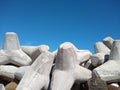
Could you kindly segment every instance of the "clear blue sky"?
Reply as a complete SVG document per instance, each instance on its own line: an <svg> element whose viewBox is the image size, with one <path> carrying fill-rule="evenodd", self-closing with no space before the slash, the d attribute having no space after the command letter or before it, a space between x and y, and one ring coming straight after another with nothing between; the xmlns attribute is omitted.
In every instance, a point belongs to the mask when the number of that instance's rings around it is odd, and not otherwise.
<svg viewBox="0 0 120 90"><path fill-rule="evenodd" d="M107 36L110 36L115 39L120 39L120 0L0 0L0 47L2 47L5 32L11 32L9 31L15 32L18 34L19 40L21 45L37 45L46 44L50 46L51 51L52 51L58 48L60 44L66 41L72 42L74 44L80 49L87 49L93 52L93 48L94 44L96 41L100 41Z"/></svg>

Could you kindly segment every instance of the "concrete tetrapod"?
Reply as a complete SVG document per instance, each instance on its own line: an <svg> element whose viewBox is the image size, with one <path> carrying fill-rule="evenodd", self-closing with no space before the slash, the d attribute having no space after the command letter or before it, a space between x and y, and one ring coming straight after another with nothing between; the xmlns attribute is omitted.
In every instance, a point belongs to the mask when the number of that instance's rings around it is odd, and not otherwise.
<svg viewBox="0 0 120 90"><path fill-rule="evenodd" d="M87 61L91 58L92 53L88 50L78 50L76 51L77 55L77 63L80 64L81 64Z"/></svg>
<svg viewBox="0 0 120 90"><path fill-rule="evenodd" d="M21 48L25 53L31 57L32 53L39 47L36 46L21 46Z"/></svg>
<svg viewBox="0 0 120 90"><path fill-rule="evenodd" d="M63 44L59 47L58 52L56 58L55 66L52 74L52 78L50 88L50 90L71 90L71 89L73 85L76 80L81 82L85 82L86 81L90 78L91 78L91 71L83 67L78 65L77 63L76 65L75 59L76 61L77 57L75 50L72 46L73 45L67 44Z"/></svg>
<svg viewBox="0 0 120 90"><path fill-rule="evenodd" d="M72 45L70 46L74 48L72 49L74 49L77 56L76 62L77 64L81 64L90 59L90 58L92 54L89 50L80 50L76 47L75 46L75 45L70 42L64 42L63 45L65 44L66 45ZM56 53L57 53L57 52L56 51Z"/></svg>
<svg viewBox="0 0 120 90"><path fill-rule="evenodd" d="M103 43L110 49L112 48L112 46L114 39L111 38L111 37L107 37L103 39Z"/></svg>
<svg viewBox="0 0 120 90"><path fill-rule="evenodd" d="M15 75L15 72L19 69L17 67L9 65L0 65L0 78L1 78L8 81L14 80L15 78L14 73Z"/></svg>
<svg viewBox="0 0 120 90"><path fill-rule="evenodd" d="M34 51L33 51L30 56L31 56L32 59L32 55L34 57L34 59L37 58L40 54L44 52L48 52L49 48L47 45L41 45L36 47L30 47L28 46L28 47L26 46L23 48L26 49L27 52L32 51L33 50L33 48L36 48L36 49L34 49ZM17 72L15 73L15 76L17 80L21 80L22 77L22 78L25 72L30 69L29 68L30 66L22 66L17 70ZM35 63L36 62L36 60L33 60L33 63ZM35 62L34 61L35 61Z"/></svg>
<svg viewBox="0 0 120 90"><path fill-rule="evenodd" d="M20 47L18 38L16 33L12 32L7 32L5 35L5 37L3 47L1 51L0 49L0 64L6 64L10 63L20 66L27 65L31 64L32 61L29 56L28 56L22 51Z"/></svg>
<svg viewBox="0 0 120 90"><path fill-rule="evenodd" d="M105 46L103 42L96 42L94 46L95 52L96 53L104 53L109 54L110 53L110 49L106 46Z"/></svg>
<svg viewBox="0 0 120 90"><path fill-rule="evenodd" d="M110 52L110 50L107 46L103 45L105 44L101 42L97 42L97 44L96 42L94 46L95 52L96 53L92 55L91 59L92 65L96 67L97 66L101 65L102 64L106 61L108 60Z"/></svg>
<svg viewBox="0 0 120 90"><path fill-rule="evenodd" d="M20 67L19 67L17 71L16 71L14 75L15 75L15 79L19 81L21 80L25 73L26 72L30 69L28 68L32 68L29 66L22 66Z"/></svg>
<svg viewBox="0 0 120 90"><path fill-rule="evenodd" d="M110 59L109 57L110 60L98 67L93 70L94 75L96 75L96 77L100 78L105 81L109 83L114 82L120 82L120 40L115 40L113 43L110 55Z"/></svg>
<svg viewBox="0 0 120 90"><path fill-rule="evenodd" d="M26 71L23 77L17 87L16 90L40 90L42 89L47 90L49 83L49 76L53 62L53 58L54 59L52 54L49 52L43 52L35 61L30 67L29 70Z"/></svg>
<svg viewBox="0 0 120 90"><path fill-rule="evenodd" d="M109 59L109 55L107 55L104 53L95 53L97 54L93 54L91 57L91 62L94 67L96 67L102 64Z"/></svg>
<svg viewBox="0 0 120 90"><path fill-rule="evenodd" d="M41 45L39 46L23 46L21 47L24 52L31 57L33 61L43 52L45 51L49 51L49 46L47 45Z"/></svg>
<svg viewBox="0 0 120 90"><path fill-rule="evenodd" d="M31 56L32 60L34 60L43 52L49 51L49 46L47 45L39 45L41 46L37 46L39 47L33 52Z"/></svg>

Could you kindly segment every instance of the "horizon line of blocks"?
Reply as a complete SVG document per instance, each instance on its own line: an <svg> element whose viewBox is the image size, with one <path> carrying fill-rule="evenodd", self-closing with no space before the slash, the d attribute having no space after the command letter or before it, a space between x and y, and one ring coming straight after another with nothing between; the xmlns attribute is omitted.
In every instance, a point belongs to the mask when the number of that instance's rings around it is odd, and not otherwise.
<svg viewBox="0 0 120 90"><path fill-rule="evenodd" d="M93 54L88 50L80 50L71 43L69 42L65 42L60 45L59 48L52 52L49 51L49 46L47 45L33 46L20 46L19 40L17 34L13 32L6 32L5 37L2 49L0 51L0 90L120 90L119 86L120 84L120 40L115 40L110 37L108 37L104 38L102 42L96 42L94 46L95 53ZM116 89L110 89L112 88L118 88Z"/></svg>

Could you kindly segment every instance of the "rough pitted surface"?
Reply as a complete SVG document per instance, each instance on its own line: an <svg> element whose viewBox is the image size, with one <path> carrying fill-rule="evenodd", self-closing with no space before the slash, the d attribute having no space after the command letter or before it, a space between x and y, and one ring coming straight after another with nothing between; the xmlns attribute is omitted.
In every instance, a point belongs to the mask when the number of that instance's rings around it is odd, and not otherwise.
<svg viewBox="0 0 120 90"><path fill-rule="evenodd" d="M92 78L88 80L88 86L89 90L108 90L108 88L106 82L98 78Z"/></svg>

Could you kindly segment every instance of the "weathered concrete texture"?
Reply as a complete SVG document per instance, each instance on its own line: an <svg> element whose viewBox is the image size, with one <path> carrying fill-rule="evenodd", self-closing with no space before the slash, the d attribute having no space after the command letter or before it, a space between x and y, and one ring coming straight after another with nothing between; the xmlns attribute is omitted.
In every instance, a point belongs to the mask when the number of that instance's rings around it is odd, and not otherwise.
<svg viewBox="0 0 120 90"><path fill-rule="evenodd" d="M89 89L87 90L108 90L108 88L106 82L102 80L99 78L92 78L88 80L88 87Z"/></svg>
<svg viewBox="0 0 120 90"><path fill-rule="evenodd" d="M96 67L102 64L109 59L110 49L105 45L101 42L97 42L97 44L96 42L94 46L95 54L94 53L91 57L91 61L93 66Z"/></svg>
<svg viewBox="0 0 120 90"><path fill-rule="evenodd" d="M34 60L43 52L49 51L49 46L47 45L39 45L41 46L37 46L39 47L33 52L31 56L32 60Z"/></svg>
<svg viewBox="0 0 120 90"><path fill-rule="evenodd" d="M109 59L109 55L108 55L104 53L95 53L97 54L93 54L91 57L91 61L93 66L96 67L102 64Z"/></svg>
<svg viewBox="0 0 120 90"><path fill-rule="evenodd" d="M5 90L5 88L3 84L0 84L0 90Z"/></svg>
<svg viewBox="0 0 120 90"><path fill-rule="evenodd" d="M17 90L41 90L43 88L46 90L47 90L49 82L49 77L51 69L53 63L53 59L54 59L52 54L49 52L44 52L41 54L40 55L30 67L29 70L26 71L22 79L16 89Z"/></svg>
<svg viewBox="0 0 120 90"><path fill-rule="evenodd" d="M103 62L104 64L104 54L100 53L95 53L97 54L92 55L91 59L92 65L96 67L102 64Z"/></svg>
<svg viewBox="0 0 120 90"><path fill-rule="evenodd" d="M14 80L15 78L14 76L15 72L19 69L17 67L8 65L1 65L0 68L0 78L4 79L8 81Z"/></svg>
<svg viewBox="0 0 120 90"><path fill-rule="evenodd" d="M114 39L110 37L107 37L103 39L103 43L110 49L112 48L112 46Z"/></svg>
<svg viewBox="0 0 120 90"><path fill-rule="evenodd" d="M120 62L117 61L117 62L113 60L109 60L109 61L98 67L93 70L93 71L96 75L96 76L101 78L103 80L109 83L115 82L119 82L120 80L120 67L119 69L120 65L119 64Z"/></svg>
<svg viewBox="0 0 120 90"><path fill-rule="evenodd" d="M21 46L21 48L25 53L31 57L32 53L39 47L36 46Z"/></svg>
<svg viewBox="0 0 120 90"><path fill-rule="evenodd" d="M109 54L110 53L110 49L101 42L96 42L94 46L95 52L96 53L102 53Z"/></svg>
<svg viewBox="0 0 120 90"><path fill-rule="evenodd" d="M3 43L3 48L4 49L0 50L0 64L6 64L10 63L20 66L24 65L28 65L31 64L32 61L29 56L26 55L20 48L20 47L17 35L16 34L16 33L11 32L7 32L5 36L4 45Z"/></svg>
<svg viewBox="0 0 120 90"><path fill-rule="evenodd" d="M76 46L75 48L75 44L74 46L71 42L63 42L65 43L61 44L61 46L64 45L69 45L74 49L77 56L77 59L75 60L77 64L81 64L88 60L88 58L89 60L92 54L89 50L79 50ZM56 57L57 52L58 51L54 52L54 53Z"/></svg>
<svg viewBox="0 0 120 90"><path fill-rule="evenodd" d="M76 52L72 45L67 43L68 44L64 43L59 47L58 52L56 58L55 66L52 74L52 78L50 88L50 90L70 90L72 87L76 79L77 80L81 82L84 82L88 80L90 77L91 79L91 71L85 68L78 65L75 60L77 60L77 57ZM65 83L66 81L66 85Z"/></svg>
<svg viewBox="0 0 120 90"><path fill-rule="evenodd" d="M109 59L114 60L120 60L120 40L115 40L113 43L113 44L110 55Z"/></svg>
<svg viewBox="0 0 120 90"><path fill-rule="evenodd" d="M13 50L17 50L20 49L20 46L17 34L13 32L7 32L5 35L3 47L4 50L11 50L9 51Z"/></svg>
<svg viewBox="0 0 120 90"><path fill-rule="evenodd" d="M93 70L93 74L94 72L96 76L101 78L103 80L109 83L110 82L119 82L120 80L120 55L119 57L120 53L120 40L115 40L113 43L113 47L112 47L110 55L110 59L113 59L111 60L110 60L98 67Z"/></svg>
<svg viewBox="0 0 120 90"><path fill-rule="evenodd" d="M90 51L86 50L78 50L76 51L77 55L77 63L80 64L81 64L90 59L92 54Z"/></svg>
<svg viewBox="0 0 120 90"><path fill-rule="evenodd" d="M17 80L21 80L22 77L22 78L26 71L28 71L30 67L30 66L23 66L18 69L17 72L15 73L15 76ZM42 45L36 48L36 50L34 50L34 52L32 52L34 55L36 53L38 54L34 56L35 57L37 56L38 57L38 55L40 55L41 53L43 53L43 52L48 52L49 49L48 49L48 46L45 45ZM33 63L33 65L35 63L37 64L39 62L35 60ZM36 51L38 51L38 53ZM54 54L52 54L54 56ZM31 56L32 56L32 53ZM46 48L44 49L44 48ZM44 48L43 47L44 47ZM35 52L35 53L34 52Z"/></svg>
<svg viewBox="0 0 120 90"><path fill-rule="evenodd" d="M6 32L5 37L3 45L2 50L0 50L0 84L0 90L7 90L11 89L22 90L80 90L108 90L108 89L112 90L113 87L119 90L119 86L118 84L110 84L113 83L119 83L120 81L120 40L115 40L110 37L108 37L104 38L102 42L96 42L94 46L95 52L93 55L89 50L82 50L78 49L75 45L70 42L64 42L64 43L60 45L60 47L50 54L49 50L49 46L47 45L33 46L20 46L20 45L17 34L13 32ZM1 65L3 64L8 64L6 65ZM4 87L5 84L5 89Z"/></svg>
<svg viewBox="0 0 120 90"><path fill-rule="evenodd" d="M39 56L42 52L49 51L49 46L47 45L41 45L39 46L23 46L21 47L24 52L31 57L33 61Z"/></svg>
<svg viewBox="0 0 120 90"><path fill-rule="evenodd" d="M17 71L16 71L14 75L15 75L15 79L17 80L21 80L25 73L26 72L30 69L28 68L32 68L29 66L21 66L23 67L19 67Z"/></svg>

